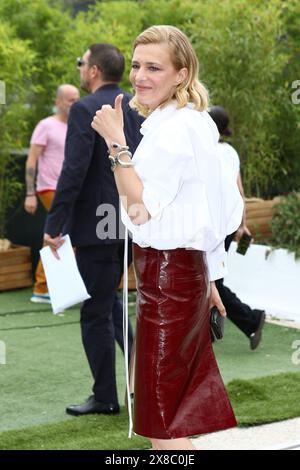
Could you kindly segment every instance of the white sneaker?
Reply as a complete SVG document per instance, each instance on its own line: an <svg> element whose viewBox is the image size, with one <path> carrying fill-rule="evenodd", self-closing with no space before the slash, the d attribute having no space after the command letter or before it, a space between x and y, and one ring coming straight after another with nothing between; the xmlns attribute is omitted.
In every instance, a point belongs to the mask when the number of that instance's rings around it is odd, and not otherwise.
<svg viewBox="0 0 300 470"><path fill-rule="evenodd" d="M46 303L51 304L51 302L50 297L48 293L42 294L33 293L32 297L30 299L31 302L36 303Z"/></svg>

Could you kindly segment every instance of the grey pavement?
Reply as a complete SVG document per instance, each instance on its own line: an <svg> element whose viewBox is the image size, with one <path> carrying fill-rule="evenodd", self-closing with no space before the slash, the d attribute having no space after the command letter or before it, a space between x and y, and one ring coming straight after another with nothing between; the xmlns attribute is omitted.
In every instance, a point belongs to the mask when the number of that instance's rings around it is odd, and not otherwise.
<svg viewBox="0 0 300 470"><path fill-rule="evenodd" d="M193 439L194 445L200 450L300 450L300 418L291 419L279 422L245 428L234 428L209 434Z"/></svg>

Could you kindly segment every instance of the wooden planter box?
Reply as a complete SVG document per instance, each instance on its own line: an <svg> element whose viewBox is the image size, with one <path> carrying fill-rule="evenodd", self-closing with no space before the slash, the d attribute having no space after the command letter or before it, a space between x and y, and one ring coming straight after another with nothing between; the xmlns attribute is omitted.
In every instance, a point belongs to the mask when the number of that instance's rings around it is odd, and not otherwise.
<svg viewBox="0 0 300 470"><path fill-rule="evenodd" d="M246 198L246 217L247 225L254 236L254 237L258 235L263 237L271 235L271 222L275 209L273 207L281 201L281 197L277 197L271 200L265 200L257 198Z"/></svg>
<svg viewBox="0 0 300 470"><path fill-rule="evenodd" d="M0 251L0 291L2 291L31 286L33 281L32 280L31 250L29 247L19 246L14 246L4 251Z"/></svg>

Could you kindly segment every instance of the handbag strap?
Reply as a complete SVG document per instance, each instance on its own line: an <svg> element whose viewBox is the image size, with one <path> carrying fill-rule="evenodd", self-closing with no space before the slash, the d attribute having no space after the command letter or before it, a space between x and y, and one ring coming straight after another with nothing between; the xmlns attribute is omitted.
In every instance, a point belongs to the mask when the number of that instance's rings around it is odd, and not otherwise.
<svg viewBox="0 0 300 470"><path fill-rule="evenodd" d="M132 418L132 409L130 391L129 371L128 356L128 324L129 320L128 311L128 230L125 226L125 237L124 254L123 287L123 330L124 352L125 366L126 388L127 404L128 408L129 420L129 428L128 437L131 438L132 436L133 423Z"/></svg>

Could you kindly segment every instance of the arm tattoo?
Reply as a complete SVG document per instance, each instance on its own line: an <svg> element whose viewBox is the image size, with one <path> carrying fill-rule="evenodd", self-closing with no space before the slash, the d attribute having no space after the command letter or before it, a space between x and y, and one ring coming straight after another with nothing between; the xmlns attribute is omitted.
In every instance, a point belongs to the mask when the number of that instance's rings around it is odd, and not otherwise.
<svg viewBox="0 0 300 470"><path fill-rule="evenodd" d="M27 192L30 193L32 192L33 194L35 191L35 183L36 169L32 167L28 167L30 168L26 168L26 173L25 175Z"/></svg>

